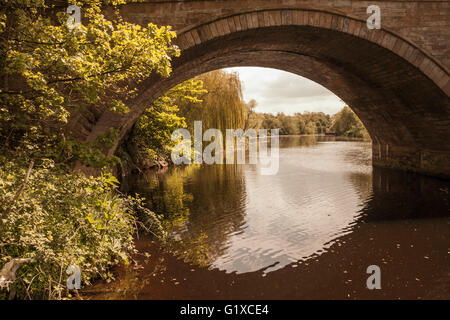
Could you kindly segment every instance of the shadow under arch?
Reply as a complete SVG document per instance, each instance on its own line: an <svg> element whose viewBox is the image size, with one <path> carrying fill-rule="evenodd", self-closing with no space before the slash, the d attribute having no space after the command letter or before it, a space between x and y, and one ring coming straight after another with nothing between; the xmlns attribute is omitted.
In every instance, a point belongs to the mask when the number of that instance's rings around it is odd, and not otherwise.
<svg viewBox="0 0 450 320"><path fill-rule="evenodd" d="M130 112L126 115L118 115L108 111L104 112L89 135L87 140L91 140L112 127L120 129L119 141L107 153L113 154L121 140L151 102L177 84L202 73L226 67L253 66L274 68L294 73L317 82L333 92L349 105L363 121L373 140L373 163L377 165L411 170L429 174L450 177L450 146L445 140L450 134L450 105L448 81L449 77L448 71L412 44L386 30L369 30L364 22L337 14L312 10L287 9L243 13L225 17L187 29L180 33L177 42L182 52L181 57L173 60L173 73L169 78L151 77L139 85L140 95L130 103Z"/></svg>

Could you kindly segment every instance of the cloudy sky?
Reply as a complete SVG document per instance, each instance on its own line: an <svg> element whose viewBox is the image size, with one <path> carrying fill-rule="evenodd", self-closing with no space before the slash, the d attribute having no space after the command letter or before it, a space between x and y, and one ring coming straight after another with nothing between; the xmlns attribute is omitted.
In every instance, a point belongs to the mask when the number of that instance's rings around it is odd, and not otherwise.
<svg viewBox="0 0 450 320"><path fill-rule="evenodd" d="M310 80L291 73L273 69L250 67L240 67L224 69L229 72L231 71L238 72L243 85L244 100L248 101L254 99L259 103L255 111L260 112L273 113L282 112L288 114L292 114L296 112L313 111L321 111L330 114L334 114L340 110L344 104L336 95L322 86Z"/></svg>

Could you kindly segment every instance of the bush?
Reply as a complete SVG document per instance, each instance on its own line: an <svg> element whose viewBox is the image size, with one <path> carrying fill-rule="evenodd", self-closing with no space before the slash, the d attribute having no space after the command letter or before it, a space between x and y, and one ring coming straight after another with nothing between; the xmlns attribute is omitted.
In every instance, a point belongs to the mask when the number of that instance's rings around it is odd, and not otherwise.
<svg viewBox="0 0 450 320"><path fill-rule="evenodd" d="M142 208L140 204L141 200L123 196L117 190L117 181L114 176L104 173L98 178L88 178L80 174L59 172L49 159L33 168L10 162L0 164L0 269L12 259L24 258L32 261L21 265L17 272L17 279L10 289L17 298L62 299L66 294L67 267L71 265L77 265L81 271L82 285L89 285L94 278L112 279L112 274L108 271L110 267L122 262L127 264L130 255L134 252L133 236L137 223L132 213L138 208L141 216L146 213L146 219L156 232L162 232L157 218L151 211ZM0 299L11 297L6 290L0 290ZM27 170L30 174L26 183Z"/></svg>

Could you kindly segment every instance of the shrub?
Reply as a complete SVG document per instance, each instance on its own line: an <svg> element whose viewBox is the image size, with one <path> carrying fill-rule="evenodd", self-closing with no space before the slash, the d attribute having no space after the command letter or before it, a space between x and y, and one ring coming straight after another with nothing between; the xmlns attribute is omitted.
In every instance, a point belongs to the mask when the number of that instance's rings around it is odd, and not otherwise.
<svg viewBox="0 0 450 320"><path fill-rule="evenodd" d="M146 214L146 219L158 234L163 234L157 218L151 211L142 208L140 204L141 200L123 196L117 189L118 182L114 176L104 173L97 178L87 177L80 174L58 171L52 162L47 160L33 168L11 162L0 164L0 270L9 260L22 258L29 259L30 262L22 264L17 271L17 279L9 290L18 298L62 299L66 294L67 267L76 264L81 270L82 285L89 285L94 278L112 279L112 275L108 270L113 266L121 262L127 264L130 256L134 251L133 236L137 223L132 213L138 208L141 216ZM13 296L5 290L0 290L0 300Z"/></svg>

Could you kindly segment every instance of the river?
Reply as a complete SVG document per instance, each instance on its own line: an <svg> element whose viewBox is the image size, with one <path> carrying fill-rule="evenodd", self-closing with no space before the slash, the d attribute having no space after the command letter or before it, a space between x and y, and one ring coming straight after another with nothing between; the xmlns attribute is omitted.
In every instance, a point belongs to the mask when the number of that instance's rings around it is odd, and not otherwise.
<svg viewBox="0 0 450 320"><path fill-rule="evenodd" d="M303 136L280 137L279 170L277 175L261 176L257 165L207 165L170 168L162 172L152 172L131 177L131 189L146 198L147 207L165 216L164 225L170 232L168 242L162 245L148 236L140 235L135 244L141 253L135 256L136 263L115 269L116 280L110 283L100 282L87 290L86 295L93 299L359 299L450 299L450 182L413 174L371 167L371 142L357 141L341 141L333 137ZM369 265L379 265L381 273L381 290L369 290L366 286Z"/></svg>

